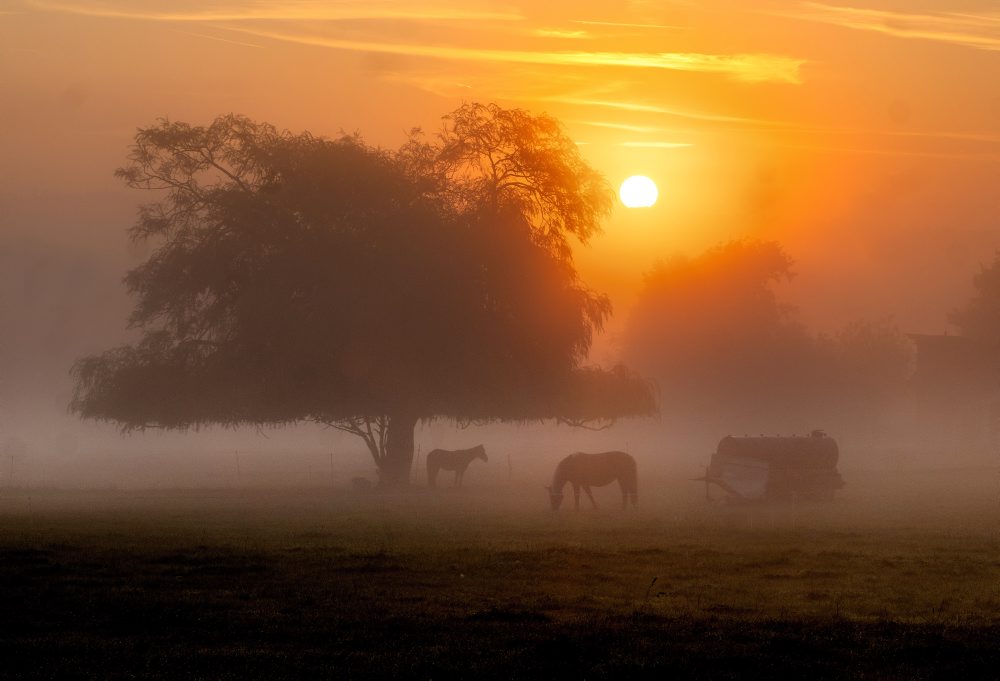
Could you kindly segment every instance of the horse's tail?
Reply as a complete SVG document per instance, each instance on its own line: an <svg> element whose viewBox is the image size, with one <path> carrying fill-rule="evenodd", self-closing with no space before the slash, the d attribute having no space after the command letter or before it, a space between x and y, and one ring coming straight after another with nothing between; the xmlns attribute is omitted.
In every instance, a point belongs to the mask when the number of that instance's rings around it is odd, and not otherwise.
<svg viewBox="0 0 1000 681"><path fill-rule="evenodd" d="M432 488L436 488L436 480L440 467L438 461L437 462L436 450L428 453L426 460L428 486Z"/></svg>

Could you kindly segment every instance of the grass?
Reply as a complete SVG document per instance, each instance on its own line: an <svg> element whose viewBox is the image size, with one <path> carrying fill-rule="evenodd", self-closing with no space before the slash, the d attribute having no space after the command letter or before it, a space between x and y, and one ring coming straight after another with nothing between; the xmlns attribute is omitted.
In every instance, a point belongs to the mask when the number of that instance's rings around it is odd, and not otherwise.
<svg viewBox="0 0 1000 681"><path fill-rule="evenodd" d="M733 678L791 676L822 678L994 678L1000 661L1000 512L992 485L982 474L946 476L913 476L887 496L885 480L857 480L835 504L752 508L707 506L690 483L666 480L638 511L547 512L537 490L497 488L388 496L319 490L110 491L0 490L0 658L5 678L451 678L616 677ZM599 500L612 507L616 493L600 489Z"/></svg>

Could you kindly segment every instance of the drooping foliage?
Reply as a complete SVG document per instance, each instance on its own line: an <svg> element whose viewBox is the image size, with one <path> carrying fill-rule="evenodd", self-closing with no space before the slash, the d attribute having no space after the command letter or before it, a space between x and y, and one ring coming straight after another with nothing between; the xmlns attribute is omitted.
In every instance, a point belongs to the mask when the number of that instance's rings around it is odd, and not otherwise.
<svg viewBox="0 0 1000 681"><path fill-rule="evenodd" d="M355 136L330 140L282 131L231 114L204 128L166 121L138 133L126 167L117 173L131 187L162 191L160 200L143 207L130 236L156 244L152 257L128 274L124 283L137 302L129 323L142 335L137 343L80 360L74 369L78 383L72 407L84 417L117 421L125 430L148 427L185 428L208 424L281 424L307 419L330 424L363 437L380 467L394 459L398 479L412 455L412 431L416 420L443 417L468 420L565 418L575 420L650 412L653 401L645 384L629 373L581 369L593 336L611 312L607 299L589 290L579 280L566 249L552 247L560 230L594 231L576 214L548 218L537 196L524 204L505 200L499 209L473 199L474 172L449 175L445 149L412 142L395 154L371 147ZM501 195L525 194L534 177L529 163L517 187L504 183ZM541 195L555 180L547 175L536 184ZM544 135L554 135L548 119L539 119ZM593 386L606 386L604 398L595 397Z"/></svg>

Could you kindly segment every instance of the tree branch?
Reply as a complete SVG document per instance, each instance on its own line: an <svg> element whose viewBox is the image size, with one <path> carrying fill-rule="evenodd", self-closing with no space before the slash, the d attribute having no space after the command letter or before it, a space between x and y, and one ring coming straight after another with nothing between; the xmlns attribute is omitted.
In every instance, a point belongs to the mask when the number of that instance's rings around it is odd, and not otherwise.
<svg viewBox="0 0 1000 681"><path fill-rule="evenodd" d="M606 430L615 425L616 419L612 418L608 419L580 419L560 417L556 419L557 423L568 425L572 427L581 428L592 431L601 431ZM588 425L593 422L597 422L601 425Z"/></svg>
<svg viewBox="0 0 1000 681"><path fill-rule="evenodd" d="M360 437L365 443L369 450L376 465L379 466L382 458L383 452L375 440L368 425L368 417L355 418L338 421L333 421L325 419L320 419L313 417L310 420L318 424ZM362 422L366 427L362 429Z"/></svg>

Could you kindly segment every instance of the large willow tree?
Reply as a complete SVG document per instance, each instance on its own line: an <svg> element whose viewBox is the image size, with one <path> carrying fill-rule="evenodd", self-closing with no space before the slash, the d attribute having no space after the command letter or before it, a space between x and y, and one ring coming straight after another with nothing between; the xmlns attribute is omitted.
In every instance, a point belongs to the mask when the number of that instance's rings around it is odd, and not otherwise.
<svg viewBox="0 0 1000 681"><path fill-rule="evenodd" d="M611 193L605 182L587 166L553 119L472 103L451 114L433 143L416 135L396 153L379 150L352 136L331 140L290 133L237 116L223 116L205 128L164 121L138 132L126 166L116 173L131 187L157 192L159 199L142 207L130 238L154 242L153 255L124 278L137 303L128 323L141 333L139 342L80 360L74 367L77 387L71 407L83 417L117 422L123 430L320 422L364 438L385 484L405 484L412 463L414 430L418 421L441 418L480 422L555 419L579 424L650 413L655 408L647 385L622 367L609 371L583 366L594 334L610 314L609 301L581 284L572 262L566 238L588 239L611 208Z"/></svg>

